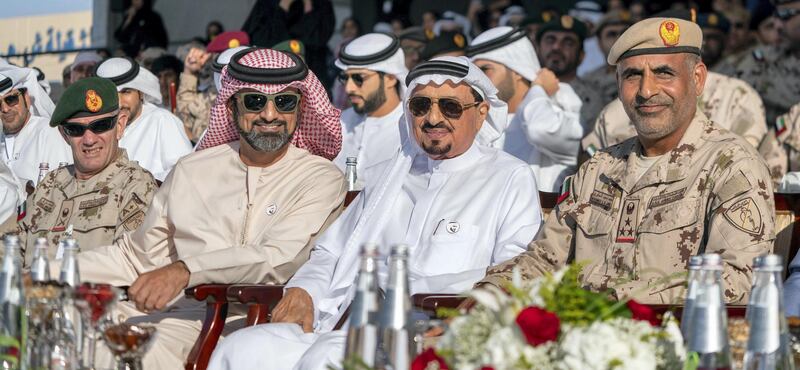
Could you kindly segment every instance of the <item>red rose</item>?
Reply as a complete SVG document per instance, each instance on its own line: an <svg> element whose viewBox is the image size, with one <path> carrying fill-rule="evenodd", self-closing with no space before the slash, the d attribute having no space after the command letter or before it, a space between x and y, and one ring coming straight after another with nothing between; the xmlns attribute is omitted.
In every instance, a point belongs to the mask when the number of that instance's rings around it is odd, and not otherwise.
<svg viewBox="0 0 800 370"><path fill-rule="evenodd" d="M480 370L494 370L494 368L490 366L482 366Z"/></svg>
<svg viewBox="0 0 800 370"><path fill-rule="evenodd" d="M411 370L424 370L428 368L429 364L435 363L439 367L435 366L433 368L442 370L449 370L447 365L443 358L436 354L435 350L433 348L429 348L416 356L411 365Z"/></svg>
<svg viewBox="0 0 800 370"><path fill-rule="evenodd" d="M652 326L660 326L661 322L658 318L655 312L648 306L640 304L633 300L629 300L626 304L632 315L632 319L637 320L649 322Z"/></svg>
<svg viewBox="0 0 800 370"><path fill-rule="evenodd" d="M560 330L560 320L555 314L537 307L527 307L520 312L516 318L516 322L525 336L528 343L534 347L547 342L556 340Z"/></svg>

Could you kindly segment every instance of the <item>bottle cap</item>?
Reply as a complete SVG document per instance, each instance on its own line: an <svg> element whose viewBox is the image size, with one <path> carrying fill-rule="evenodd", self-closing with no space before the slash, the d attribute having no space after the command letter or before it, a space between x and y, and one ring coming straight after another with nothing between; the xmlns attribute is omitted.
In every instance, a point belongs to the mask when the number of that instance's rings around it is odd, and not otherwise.
<svg viewBox="0 0 800 370"><path fill-rule="evenodd" d="M774 271L775 269L782 270L783 266L782 256L774 254L768 254L766 255L758 256L753 259L753 268L758 269Z"/></svg>
<svg viewBox="0 0 800 370"><path fill-rule="evenodd" d="M17 235L13 234L6 234L4 237L4 241L5 245L18 245L19 241L19 239Z"/></svg>
<svg viewBox="0 0 800 370"><path fill-rule="evenodd" d="M722 270L722 257L718 254L710 253L702 255L702 268L709 270Z"/></svg>
<svg viewBox="0 0 800 370"><path fill-rule="evenodd" d="M703 260L702 256L696 255L695 256L691 256L689 260L688 267L691 270L695 270L699 269L702 265Z"/></svg>
<svg viewBox="0 0 800 370"><path fill-rule="evenodd" d="M408 256L408 246L404 244L398 244L393 246L392 246L390 254L391 257L396 258L407 258Z"/></svg>
<svg viewBox="0 0 800 370"><path fill-rule="evenodd" d="M364 244L363 244L360 251L360 255L363 257L371 256L372 257L377 257L378 255L378 245L374 243L366 243Z"/></svg>
<svg viewBox="0 0 800 370"><path fill-rule="evenodd" d="M347 157L346 160L346 164L348 165L353 164L357 164L357 157Z"/></svg>
<svg viewBox="0 0 800 370"><path fill-rule="evenodd" d="M48 243L47 239L43 237L40 237L36 239L35 243L35 247L38 248L43 247L41 248L46 248L48 247Z"/></svg>

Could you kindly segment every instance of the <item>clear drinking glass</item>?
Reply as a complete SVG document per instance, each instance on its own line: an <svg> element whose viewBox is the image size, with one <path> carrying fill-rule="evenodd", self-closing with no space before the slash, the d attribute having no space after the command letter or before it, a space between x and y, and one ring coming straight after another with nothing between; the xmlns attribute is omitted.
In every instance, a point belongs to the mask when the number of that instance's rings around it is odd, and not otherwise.
<svg viewBox="0 0 800 370"><path fill-rule="evenodd" d="M84 341L84 354L83 367L86 369L95 369L95 355L97 336L109 323L104 319L119 299L123 291L108 284L100 284L84 283L75 288L74 295L75 304L82 316Z"/></svg>
<svg viewBox="0 0 800 370"><path fill-rule="evenodd" d="M118 359L117 370L142 370L142 358L149 348L156 334L156 330L154 326L150 325L138 325L126 323L120 323L107 326L103 331L103 337L106 344Z"/></svg>

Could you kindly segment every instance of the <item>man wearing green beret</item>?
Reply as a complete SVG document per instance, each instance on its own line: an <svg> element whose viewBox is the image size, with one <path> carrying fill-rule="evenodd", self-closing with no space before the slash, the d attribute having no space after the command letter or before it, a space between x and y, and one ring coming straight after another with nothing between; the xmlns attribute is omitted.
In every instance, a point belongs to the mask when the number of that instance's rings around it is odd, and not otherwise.
<svg viewBox="0 0 800 370"><path fill-rule="evenodd" d="M26 201L27 213L17 224L25 265L31 262L33 254L26 249L32 249L36 238L45 237L50 244L49 253L51 260L56 257L56 246L70 231L83 251L110 244L124 233L134 230L140 225L157 187L152 175L137 164L129 160L125 150L118 146L128 117L119 116L119 102L115 85L109 80L97 77L90 77L74 83L63 94L50 120L50 126L57 127L61 135L71 148L74 164L49 172Z"/></svg>
<svg viewBox="0 0 800 370"><path fill-rule="evenodd" d="M703 33L697 24L680 18L656 17L638 22L625 31L611 49L607 61L616 68L620 102L636 129L637 136L600 151L580 167L578 173L565 180L558 203L526 252L502 264L488 268L486 278L479 283L502 287L517 273L527 280L553 272L572 262L584 262L581 285L596 291L611 291L619 299L633 298L644 303L679 304L685 296L684 279L689 258L696 254L719 253L723 259L724 300L729 303L746 302L750 288L753 257L771 252L775 236L775 215L769 171L755 149L742 138L711 121L697 108L697 99L703 92L708 70L700 57Z"/></svg>

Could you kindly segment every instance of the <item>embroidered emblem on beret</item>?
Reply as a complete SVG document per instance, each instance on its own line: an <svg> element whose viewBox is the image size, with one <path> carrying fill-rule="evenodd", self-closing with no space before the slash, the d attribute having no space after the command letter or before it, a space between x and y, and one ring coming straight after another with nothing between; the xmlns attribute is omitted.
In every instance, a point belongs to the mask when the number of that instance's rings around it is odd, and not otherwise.
<svg viewBox="0 0 800 370"><path fill-rule="evenodd" d="M293 53L298 54L300 51L300 45L298 41L296 40L290 40L289 45L290 48Z"/></svg>
<svg viewBox="0 0 800 370"><path fill-rule="evenodd" d="M455 34L453 38L453 41L457 47L462 48L463 48L465 44L465 40L463 36L460 34Z"/></svg>
<svg viewBox="0 0 800 370"><path fill-rule="evenodd" d="M88 110L93 113L98 112L102 108L103 102L100 96L96 92L96 91L91 89L86 91L85 105Z"/></svg>
<svg viewBox="0 0 800 370"><path fill-rule="evenodd" d="M662 22L659 28L659 34L665 46L675 46L679 43L680 35L680 30L679 26L675 21L667 20Z"/></svg>

